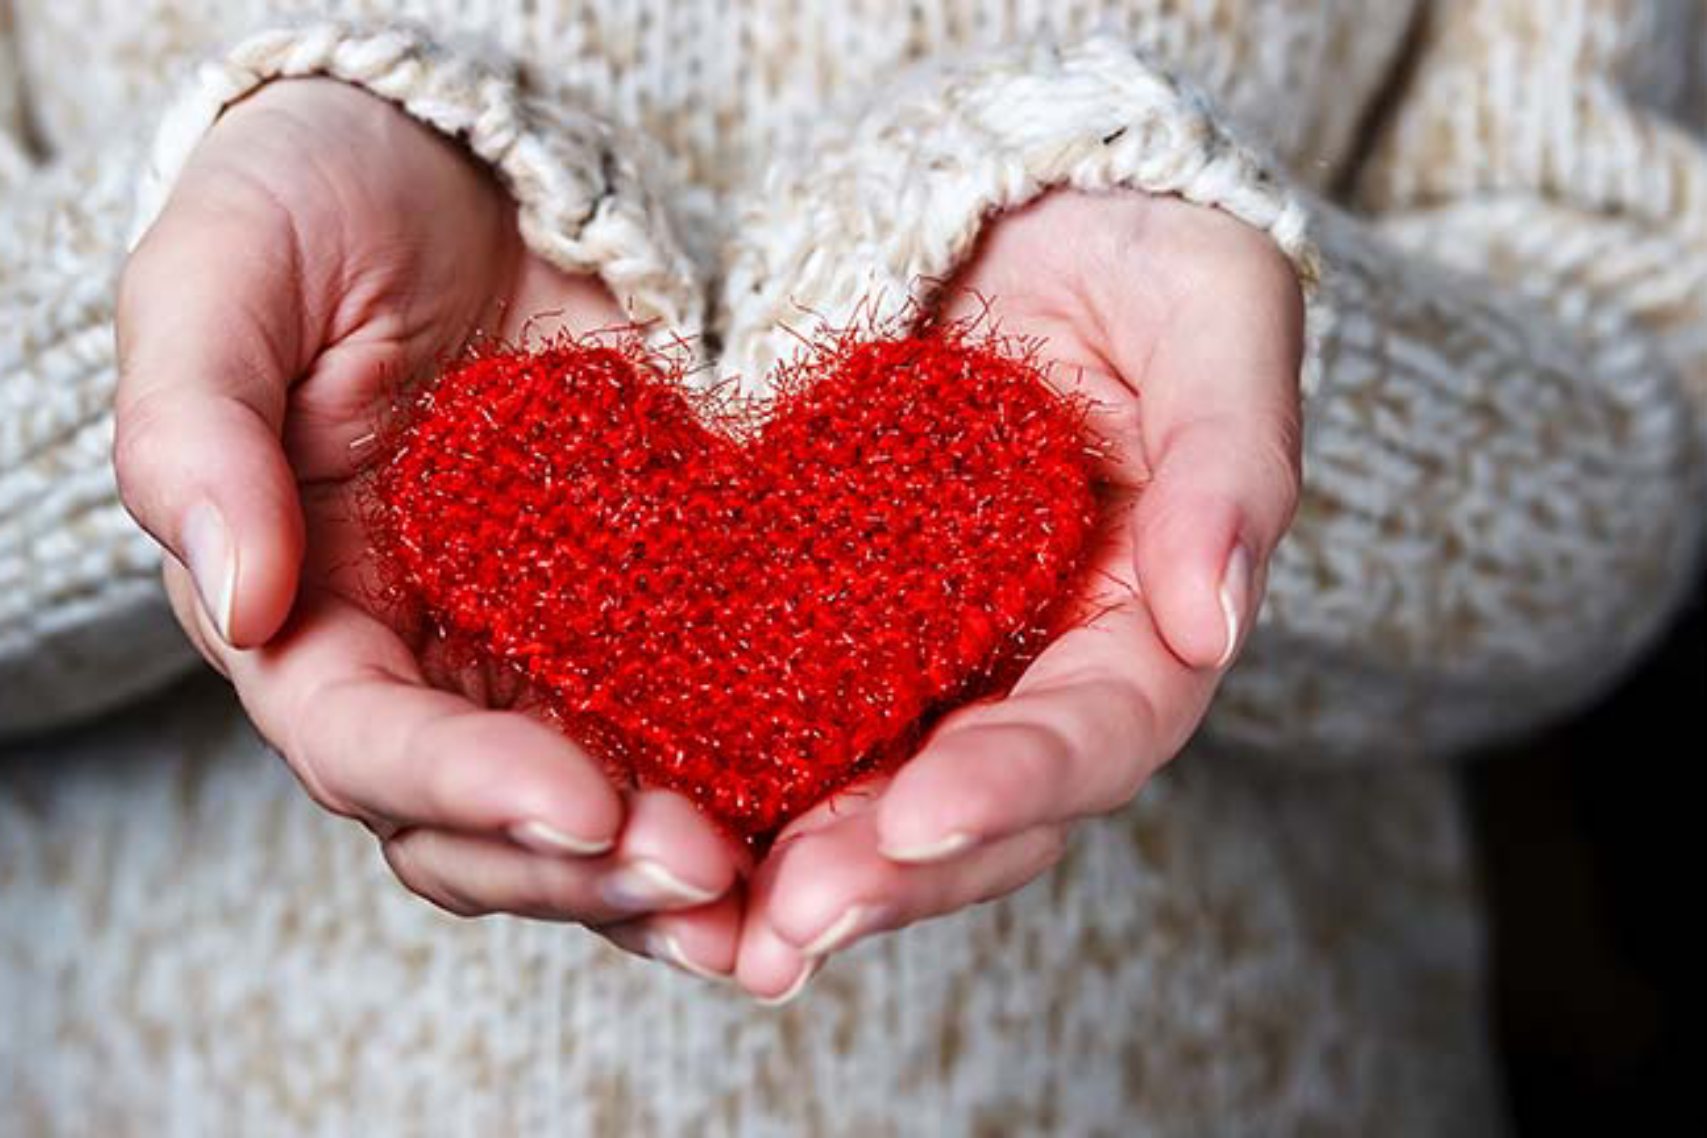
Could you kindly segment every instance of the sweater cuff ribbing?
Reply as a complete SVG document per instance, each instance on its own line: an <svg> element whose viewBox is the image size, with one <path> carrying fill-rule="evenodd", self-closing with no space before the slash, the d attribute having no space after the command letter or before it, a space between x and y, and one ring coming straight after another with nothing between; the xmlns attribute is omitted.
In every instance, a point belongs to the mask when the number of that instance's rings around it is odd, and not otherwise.
<svg viewBox="0 0 1707 1138"><path fill-rule="evenodd" d="M761 376L797 344L788 326L804 309L840 327L865 314L891 319L928 300L971 255L981 230L994 214L1018 208L1054 188L1100 191L1135 189L1217 208L1267 233L1295 267L1308 299L1305 393L1315 390L1316 350L1329 321L1305 205L1254 153L1233 139L1205 99L1125 42L1098 37L1070 48L1036 45L917 74L900 90L835 132L831 127L805 163L778 171L742 227L742 248L731 268L722 322L731 332L727 370ZM807 202L806 211L776 208L783 201Z"/></svg>
<svg viewBox="0 0 1707 1138"><path fill-rule="evenodd" d="M163 119L139 190L130 243L133 247L161 212L191 153L225 109L275 79L322 76L350 83L390 102L416 120L456 140L492 169L517 203L519 233L532 251L567 273L598 275L635 322L653 325L661 342L696 333L702 324L702 302L691 265L670 232L661 207L644 186L631 157L608 124L584 110L531 96L512 64L468 46L445 44L411 25L368 26L331 22L267 30L245 39L223 56L202 66Z"/></svg>

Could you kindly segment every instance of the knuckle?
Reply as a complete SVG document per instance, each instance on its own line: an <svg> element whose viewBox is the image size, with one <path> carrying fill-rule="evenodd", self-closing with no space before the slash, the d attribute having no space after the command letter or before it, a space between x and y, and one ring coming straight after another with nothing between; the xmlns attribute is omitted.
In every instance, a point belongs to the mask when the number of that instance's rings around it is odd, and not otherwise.
<svg viewBox="0 0 1707 1138"><path fill-rule="evenodd" d="M1273 497L1278 522L1282 529L1289 525L1297 510L1302 492L1301 463L1301 451L1298 428L1288 423L1257 455L1264 484Z"/></svg>
<svg viewBox="0 0 1707 1138"><path fill-rule="evenodd" d="M1121 752L1137 746L1157 733L1157 722L1150 697L1141 685L1129 679L1112 677L1093 682L1088 696L1101 718L1087 731L1091 737L1085 746L1085 750Z"/></svg>
<svg viewBox="0 0 1707 1138"><path fill-rule="evenodd" d="M454 728L461 717L455 714L428 718L413 725L407 734L404 753L410 755L420 778L419 792L426 815L438 819L450 819L466 813L479 781L490 774L478 764L465 760L468 752L456 744Z"/></svg>
<svg viewBox="0 0 1707 1138"><path fill-rule="evenodd" d="M450 886L416 850L418 831L411 831L380 843L383 855L394 876L412 893L449 914L466 919L487 915L492 910Z"/></svg>
<svg viewBox="0 0 1707 1138"><path fill-rule="evenodd" d="M424 888L409 887L417 894L444 911L459 918L471 919L489 915L497 910L493 907L464 894L442 881L434 880Z"/></svg>
<svg viewBox="0 0 1707 1138"><path fill-rule="evenodd" d="M547 919L566 920L578 919L583 905L582 891L576 872L568 865L549 858L533 858L528 860L519 910L525 915Z"/></svg>
<svg viewBox="0 0 1707 1138"><path fill-rule="evenodd" d="M1012 702L1017 716L1010 728L1023 733L1025 744L1022 749L1046 770L1055 769L1084 750L1087 742L1086 717L1079 708L1090 697L1092 684L1090 678L1083 675L1083 669L1075 669L1053 676Z"/></svg>
<svg viewBox="0 0 1707 1138"><path fill-rule="evenodd" d="M452 893L446 892L431 891L410 887L405 883L414 893L448 914L463 919L473 919L488 915L494 910Z"/></svg>
<svg viewBox="0 0 1707 1138"><path fill-rule="evenodd" d="M1275 459L1286 478L1287 485L1295 492L1301 483L1303 455L1303 432L1302 415L1296 404L1289 406L1279 425L1274 442Z"/></svg>
<svg viewBox="0 0 1707 1138"><path fill-rule="evenodd" d="M111 456L120 498L134 513L150 488L163 446L163 429L164 413L157 398L141 397L119 403L114 419L114 432Z"/></svg>
<svg viewBox="0 0 1707 1138"><path fill-rule="evenodd" d="M1020 788L1032 793L1058 779L1080 742L1072 728L1054 718L1045 718L1019 725L1024 741L1012 749L1009 760L1011 771Z"/></svg>
<svg viewBox="0 0 1707 1138"><path fill-rule="evenodd" d="M303 725L335 720L337 692L322 685L310 685L308 691L297 701L298 710L283 721L291 726L280 750L310 798L328 812L345 818L359 819L369 815L352 791L350 778L341 757L329 752L322 741L311 736Z"/></svg>
<svg viewBox="0 0 1707 1138"><path fill-rule="evenodd" d="M1149 695L1136 680L1111 670L1074 678L1072 682L1073 706L1058 716L1056 729L1066 741L1059 768L1071 768L1081 785L1084 809L1095 814L1121 809L1138 792L1147 776L1145 765L1132 757L1146 753L1159 732L1156 715Z"/></svg>
<svg viewBox="0 0 1707 1138"><path fill-rule="evenodd" d="M977 777L964 779L957 792L967 802L963 808L969 816L979 818L999 817L1004 825L1009 824L1016 808L1027 812L1044 802L1054 786L1058 786L1074 742L1061 726L1042 718L1029 718L1000 724L1000 752L972 756L976 764Z"/></svg>
<svg viewBox="0 0 1707 1138"><path fill-rule="evenodd" d="M363 812L341 785L342 780L335 770L329 771L327 764L300 748L283 752L287 761L311 799L322 808L337 816L353 819L362 818Z"/></svg>
<svg viewBox="0 0 1707 1138"><path fill-rule="evenodd" d="M1067 853L1069 840L1069 832L1066 827L1047 827L1039 832L1036 862L1039 873L1049 869L1060 863Z"/></svg>

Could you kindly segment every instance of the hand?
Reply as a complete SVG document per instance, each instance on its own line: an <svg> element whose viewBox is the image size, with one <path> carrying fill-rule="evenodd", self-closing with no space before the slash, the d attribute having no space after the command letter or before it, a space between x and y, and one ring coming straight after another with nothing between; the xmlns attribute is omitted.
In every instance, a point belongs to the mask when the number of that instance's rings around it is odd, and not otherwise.
<svg viewBox="0 0 1707 1138"><path fill-rule="evenodd" d="M1061 636L1036 660L1006 698L966 707L946 718L916 757L892 776L851 790L794 821L751 881L737 968L738 982L760 997L785 998L798 990L825 956L863 937L1010 893L1056 862L1074 821L1120 808L1189 739L1258 611L1268 557L1290 522L1300 487L1298 409L1303 303L1294 271L1266 236L1217 210L1135 193L1100 196L1058 191L994 224L971 263L945 294L948 319L978 314L985 303L1003 334L1042 338L1056 384L1093 400L1092 424L1113 447L1108 477L1121 492L1112 534L1094 556L1089 621Z"/></svg>
<svg viewBox="0 0 1707 1138"><path fill-rule="evenodd" d="M713 971L732 967L740 904L729 893L744 857L682 798L665 792L618 793L597 763L554 730L511 707L488 675L436 675L422 631L370 609L352 481L397 383L429 374L479 331L518 341L535 313L558 313L531 331L585 330L621 323L624 314L596 281L566 276L525 249L510 200L483 167L388 103L330 79L276 82L227 111L193 155L165 210L125 268L120 290L116 465L125 503L172 556L165 578L178 618L209 661L230 678L252 718L319 803L374 830L394 871L414 891L459 914L500 911L601 924L623 945Z"/></svg>

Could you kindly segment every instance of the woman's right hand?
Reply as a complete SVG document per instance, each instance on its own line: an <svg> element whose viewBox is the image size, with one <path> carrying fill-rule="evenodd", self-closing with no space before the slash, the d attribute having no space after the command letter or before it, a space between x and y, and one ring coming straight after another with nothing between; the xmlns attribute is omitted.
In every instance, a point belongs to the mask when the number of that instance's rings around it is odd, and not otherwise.
<svg viewBox="0 0 1707 1138"><path fill-rule="evenodd" d="M576 332L622 323L623 313L596 279L568 276L529 252L518 233L514 205L485 167L387 102L331 79L274 82L227 111L194 152L164 211L128 262L120 286L115 463L125 504L170 553L165 580L180 621L208 660L231 680L253 720L321 806L369 826L397 875L415 892L461 915L500 911L600 925L616 942L702 972L727 973L734 965L742 853L679 795L616 790L596 762L559 733L520 711L493 709L477 676L427 676L419 657L423 634L374 611L360 574L366 542L351 499L366 447L399 382L427 376L477 333Z"/></svg>

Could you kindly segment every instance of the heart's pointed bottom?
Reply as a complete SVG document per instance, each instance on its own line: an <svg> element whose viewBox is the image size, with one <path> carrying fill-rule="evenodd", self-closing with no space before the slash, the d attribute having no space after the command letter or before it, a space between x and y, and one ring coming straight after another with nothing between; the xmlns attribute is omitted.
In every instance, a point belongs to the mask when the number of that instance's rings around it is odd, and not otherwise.
<svg viewBox="0 0 1707 1138"><path fill-rule="evenodd" d="M853 779L904 761L937 717L965 701L999 692L1055 632L1072 597L1096 521L1094 461L1081 407L1052 390L1029 355L951 327L930 333L828 342L777 378L780 395L766 413L693 395L637 339L562 341L538 351L479 354L409 399L386 436L365 501L386 604L418 613L468 663L514 668L566 731L604 759L616 775L684 792L731 832L755 844Z"/></svg>

